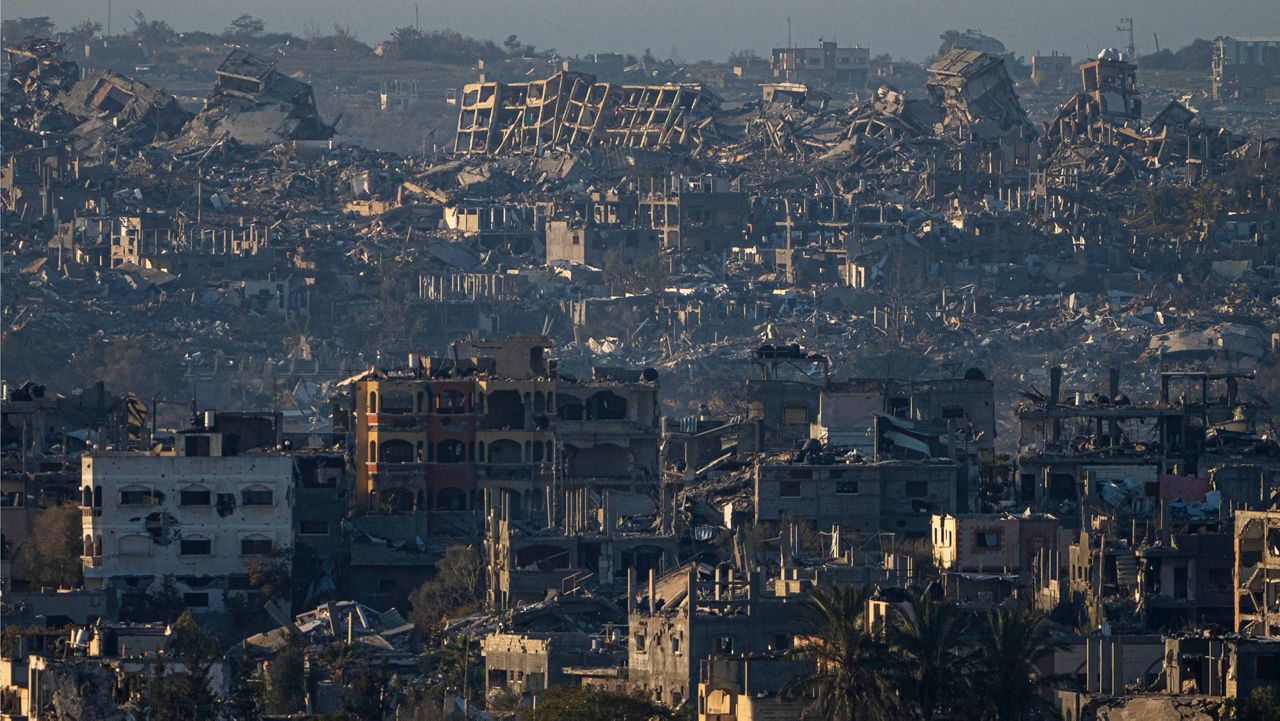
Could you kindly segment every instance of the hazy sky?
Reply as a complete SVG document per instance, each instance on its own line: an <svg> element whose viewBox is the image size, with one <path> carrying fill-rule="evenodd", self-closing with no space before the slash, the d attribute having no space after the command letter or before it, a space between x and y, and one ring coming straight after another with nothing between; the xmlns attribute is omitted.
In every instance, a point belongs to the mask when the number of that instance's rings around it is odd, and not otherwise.
<svg viewBox="0 0 1280 721"><path fill-rule="evenodd" d="M788 14L796 44L812 44L819 36L919 60L937 50L939 34L949 28L976 28L996 37L1020 55L1058 50L1076 57L1127 42L1115 28L1120 17L1134 17L1138 53L1152 52L1157 33L1161 47L1177 48L1197 37L1213 38L1218 35L1280 35L1280 0L793 0L784 3L753 0L419 0L420 23L425 28L452 28L465 34L499 41L514 32L525 42L571 54L603 50L639 53L648 48L661 57L673 54L686 60L722 59L736 49L749 48L764 54L770 47L785 45ZM139 8L152 18L164 19L177 29L220 30L243 11L264 19L269 29L300 33L309 21L326 28L337 22L353 28L360 39L372 43L385 38L393 27L414 22L414 2L402 0L272 0L262 1L112 0L113 31L129 28L128 18ZM108 0L4 0L0 10L5 18L47 14L63 27L88 17L106 22Z"/></svg>

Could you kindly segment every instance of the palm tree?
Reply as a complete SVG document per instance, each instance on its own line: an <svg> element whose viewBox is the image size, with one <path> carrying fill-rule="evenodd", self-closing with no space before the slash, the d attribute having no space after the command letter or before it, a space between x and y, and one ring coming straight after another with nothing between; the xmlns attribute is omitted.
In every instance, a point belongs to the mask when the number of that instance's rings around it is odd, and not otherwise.
<svg viewBox="0 0 1280 721"><path fill-rule="evenodd" d="M898 695L910 708L913 716L928 721L945 715L951 708L963 708L972 677L973 665L965 648L967 622L954 604L937 600L926 591L911 597L905 608L900 608L889 630L891 677L898 687Z"/></svg>
<svg viewBox="0 0 1280 721"><path fill-rule="evenodd" d="M1065 643L1054 637L1042 614L1022 608L1002 609L989 614L979 636L976 656L984 681L981 687L983 718L995 721L1028 721L1057 717L1057 712L1053 703L1040 694L1043 690L1062 687L1068 683L1069 676L1043 673L1040 665Z"/></svg>
<svg viewBox="0 0 1280 721"><path fill-rule="evenodd" d="M878 673L885 646L865 631L865 617L870 592L851 587L823 587L815 590L805 602L800 623L807 641L798 645L794 655L814 660L814 669L796 679L787 686L786 694L792 697L810 696L815 699L811 708L825 721L857 721L881 719L887 716L884 688Z"/></svg>

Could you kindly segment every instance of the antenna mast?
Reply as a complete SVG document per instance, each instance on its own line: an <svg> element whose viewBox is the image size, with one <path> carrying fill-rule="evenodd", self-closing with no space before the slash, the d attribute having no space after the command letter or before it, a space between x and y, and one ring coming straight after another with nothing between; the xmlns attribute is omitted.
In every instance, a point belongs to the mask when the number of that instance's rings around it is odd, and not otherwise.
<svg viewBox="0 0 1280 721"><path fill-rule="evenodd" d="M1134 35L1134 23L1133 18L1122 18L1116 29L1118 32L1127 33L1128 39L1128 44L1127 49L1130 62L1136 62L1136 55Z"/></svg>

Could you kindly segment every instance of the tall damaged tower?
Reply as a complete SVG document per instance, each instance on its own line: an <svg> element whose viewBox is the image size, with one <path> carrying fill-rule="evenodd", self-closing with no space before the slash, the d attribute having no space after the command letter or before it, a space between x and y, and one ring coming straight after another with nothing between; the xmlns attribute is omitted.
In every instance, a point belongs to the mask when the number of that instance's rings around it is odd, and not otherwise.
<svg viewBox="0 0 1280 721"><path fill-rule="evenodd" d="M1036 138L1037 131L1019 102L1013 83L1002 59L987 53L963 48L955 48L942 56L929 67L930 76L927 87L931 100L942 109L944 116L941 126L944 132L974 138L992 139L1009 135L1011 131L1019 133L1023 139Z"/></svg>

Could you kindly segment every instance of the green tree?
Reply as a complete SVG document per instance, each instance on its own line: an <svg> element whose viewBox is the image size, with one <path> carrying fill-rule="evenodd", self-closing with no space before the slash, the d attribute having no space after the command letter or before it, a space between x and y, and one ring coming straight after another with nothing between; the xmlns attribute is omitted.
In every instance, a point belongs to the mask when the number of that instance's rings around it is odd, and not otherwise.
<svg viewBox="0 0 1280 721"><path fill-rule="evenodd" d="M18 548L15 561L21 574L35 586L62 587L78 587L82 582L82 564L80 558L84 545L81 540L81 512L77 505L69 503L45 509L37 513L30 533L24 543Z"/></svg>
<svg viewBox="0 0 1280 721"><path fill-rule="evenodd" d="M72 355L70 380L79 381L90 379L103 381L107 388L124 392L133 392L146 399L157 394L182 397L181 392L190 392L183 385L179 375L180 361L169 352L152 348L156 340L143 336L132 337L118 336L103 340L90 337L85 340L85 345Z"/></svg>
<svg viewBox="0 0 1280 721"><path fill-rule="evenodd" d="M480 653L480 643L478 639L461 634L454 634L445 640L437 652L438 667L443 675L446 686L457 688L459 695L468 695L473 703L481 699L484 688L483 660Z"/></svg>
<svg viewBox="0 0 1280 721"><path fill-rule="evenodd" d="M265 682L262 688L263 706L268 714L290 714L301 710L305 704L306 686L306 676L303 649L291 638L267 664Z"/></svg>
<svg viewBox="0 0 1280 721"><path fill-rule="evenodd" d="M224 708L225 721L261 721L261 710L253 688L250 682L250 673L251 665L248 659L242 657L236 660L234 673Z"/></svg>
<svg viewBox="0 0 1280 721"><path fill-rule="evenodd" d="M319 657L319 662L332 676L339 685L346 685L348 669L353 667L357 658L357 651L354 645L344 641L328 644L322 650Z"/></svg>
<svg viewBox="0 0 1280 721"><path fill-rule="evenodd" d="M436 576L413 591L410 596L411 610L410 619L421 628L428 631L437 629L447 615L472 607L481 600L484 566L479 554L473 547L459 544L447 547L440 561L436 565Z"/></svg>
<svg viewBox="0 0 1280 721"><path fill-rule="evenodd" d="M134 29L131 34L136 41L153 50L173 42L177 34L167 22L160 20L149 20L142 10L137 10L133 17Z"/></svg>
<svg viewBox="0 0 1280 721"><path fill-rule="evenodd" d="M146 717L151 721L215 721L219 715L219 705L209 685L209 671L218 651L214 639L202 629L189 611L185 611L172 626L171 651L175 660L182 664L178 671L161 668L157 676L148 685L144 700L147 711Z"/></svg>
<svg viewBox="0 0 1280 721"><path fill-rule="evenodd" d="M102 32L103 28L102 24L96 21L86 19L65 32L61 33L62 40L69 46L82 45L92 40Z"/></svg>
<svg viewBox="0 0 1280 721"><path fill-rule="evenodd" d="M1209 72L1211 66L1213 50L1213 43L1208 40L1197 38L1190 44L1176 51L1166 49L1147 55L1143 55L1138 58L1138 65L1144 69L1195 71Z"/></svg>
<svg viewBox="0 0 1280 721"><path fill-rule="evenodd" d="M827 721L852 721L887 718L889 714L889 701L881 675L884 644L868 633L865 624L869 590L850 587L820 587L805 601L799 626L806 638L793 653L798 657L812 659L814 669L792 681L784 691L791 698L807 696L813 698L812 710Z"/></svg>
<svg viewBox="0 0 1280 721"><path fill-rule="evenodd" d="M899 695L913 706L917 716L927 721L946 716L947 712L963 705L972 676L963 645L965 628L962 616L953 604L937 600L924 591L911 598L907 607L898 610L888 630L890 642L892 676L897 683Z"/></svg>
<svg viewBox="0 0 1280 721"><path fill-rule="evenodd" d="M510 54L517 55L534 48L518 43L518 49L505 51L492 41L471 38L452 30L437 30L425 32L411 25L393 29L390 40L386 44L385 51L392 56L403 59L430 61L458 65L471 65L481 58L487 62L498 61Z"/></svg>
<svg viewBox="0 0 1280 721"><path fill-rule="evenodd" d="M357 664L342 701L342 707L338 718L348 718L354 721L379 721L384 718L389 708L388 687L389 675L385 666L366 659L362 662Z"/></svg>
<svg viewBox="0 0 1280 721"><path fill-rule="evenodd" d="M980 629L975 657L978 672L975 677L982 680L980 707L985 710L984 717L996 721L1027 721L1056 718L1057 713L1053 703L1040 694L1043 689L1064 687L1069 680L1065 676L1043 673L1042 668L1063 642L1055 638L1041 614L1021 608L998 610L988 615L986 622Z"/></svg>
<svg viewBox="0 0 1280 721"><path fill-rule="evenodd" d="M539 695L537 707L528 717L529 721L674 721L680 717L676 711L641 696L570 687L552 687Z"/></svg>
<svg viewBox="0 0 1280 721"><path fill-rule="evenodd" d="M17 42L28 36L39 36L53 38L55 26L48 16L39 16L37 17L22 17L14 19L6 19L0 22L0 34L5 44Z"/></svg>
<svg viewBox="0 0 1280 721"><path fill-rule="evenodd" d="M234 38L244 40L252 39L262 35L265 29L265 25L263 21L247 13L243 13L230 23L230 27L227 32Z"/></svg>
<svg viewBox="0 0 1280 721"><path fill-rule="evenodd" d="M1254 689L1246 698L1229 700L1228 713L1226 717L1227 721L1275 721L1280 720L1280 698L1275 687L1271 686L1262 686Z"/></svg>
<svg viewBox="0 0 1280 721"><path fill-rule="evenodd" d="M289 601L292 587L292 549L277 549L268 554L249 557L245 562L245 568L251 585L258 589L268 600L282 600Z"/></svg>

